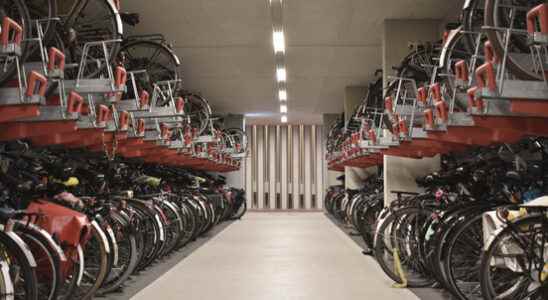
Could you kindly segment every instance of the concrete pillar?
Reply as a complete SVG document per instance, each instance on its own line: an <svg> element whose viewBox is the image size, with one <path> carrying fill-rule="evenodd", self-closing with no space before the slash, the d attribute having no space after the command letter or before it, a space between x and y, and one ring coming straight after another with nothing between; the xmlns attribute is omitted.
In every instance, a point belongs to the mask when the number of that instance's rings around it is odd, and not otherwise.
<svg viewBox="0 0 548 300"><path fill-rule="evenodd" d="M438 40L441 36L442 20L408 20L399 19L397 20L385 20L382 45L383 51L383 78L385 88L387 81L387 76L395 74L392 67L399 65L401 61L410 51L409 46L415 43L434 41ZM419 192L420 190L415 181L417 177L425 175L439 169L440 163L440 157L417 159L412 159L384 155L384 181L385 205L387 205L396 198L390 191L400 191Z"/></svg>

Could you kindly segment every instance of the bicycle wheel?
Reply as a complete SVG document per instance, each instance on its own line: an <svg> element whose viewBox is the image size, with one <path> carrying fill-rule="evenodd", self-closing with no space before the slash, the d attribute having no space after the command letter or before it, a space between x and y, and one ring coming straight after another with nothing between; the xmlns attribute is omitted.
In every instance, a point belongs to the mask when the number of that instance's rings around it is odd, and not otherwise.
<svg viewBox="0 0 548 300"><path fill-rule="evenodd" d="M107 276L109 255L108 248L108 241L106 235L101 229L99 225L93 226L92 227L89 240L82 246L84 255L84 271L81 283L75 289L72 296L78 299L92 299L95 293L100 287Z"/></svg>
<svg viewBox="0 0 548 300"><path fill-rule="evenodd" d="M79 283L84 272L84 262L83 251L81 245L79 245L75 248L69 247L64 247L64 252L68 261L62 264L61 269L66 271L62 271L63 279L58 295L58 299L63 300L67 300L72 299L72 296L76 288Z"/></svg>
<svg viewBox="0 0 548 300"><path fill-rule="evenodd" d="M14 298L14 288L9 273L9 266L7 262L2 260L0 260L0 295L1 299L9 300L13 300Z"/></svg>
<svg viewBox="0 0 548 300"><path fill-rule="evenodd" d="M461 225L451 237L448 242L448 249L444 263L445 273L449 284L460 299L467 300L478 300L482 299L480 282L480 272L481 254L483 247L482 214L478 214Z"/></svg>
<svg viewBox="0 0 548 300"><path fill-rule="evenodd" d="M197 129L197 136L204 134L210 127L212 111L210 106L207 100L201 96L196 94L184 94L182 95L185 100L185 105L184 109L185 113L190 119L190 127Z"/></svg>
<svg viewBox="0 0 548 300"><path fill-rule="evenodd" d="M59 15L68 17L63 18L63 22L62 29L59 29L64 41L66 49L66 57L67 63L75 63L79 64L82 58L85 43L121 39L123 33L122 22L118 11L111 0L66 0L58 3L58 9ZM102 49L93 48L88 54L88 58L86 62L86 70L82 75L86 78L96 77L100 72L104 71L106 64L113 64L116 58L120 46L119 43L110 43L108 51L109 59L105 63ZM73 80L77 74L77 70L71 69L66 69L66 77ZM102 60L102 66L97 67L97 60Z"/></svg>
<svg viewBox="0 0 548 300"><path fill-rule="evenodd" d="M545 254L544 249L547 238L548 227L543 215L532 215L514 221L499 232L489 243L482 256L480 274L482 274L481 279L482 296L487 300L499 299L532 300L548 299L548 282L541 279L545 262Z"/></svg>
<svg viewBox="0 0 548 300"><path fill-rule="evenodd" d="M368 203L365 203L363 209L357 212L358 224L357 228L359 232L369 249L373 249L373 243L375 231L375 227L377 219L379 213L382 208L382 203L379 202L372 205Z"/></svg>
<svg viewBox="0 0 548 300"><path fill-rule="evenodd" d="M31 28L33 28L33 33L36 32L35 23L36 20L45 20L41 24L42 29L44 34L44 41L49 40L55 32L54 25L52 19L53 18L57 17L57 0L25 0L25 3L28 9L30 20L32 20ZM39 48L37 43L31 43L29 46L29 55L35 58L36 52Z"/></svg>
<svg viewBox="0 0 548 300"><path fill-rule="evenodd" d="M468 2L468 6L463 8L461 18L461 22L465 31L477 33L481 32L481 28L484 22L484 6L485 8L484 0L472 0ZM464 34L464 42L466 50L470 53L474 53L476 48L476 40L475 35L469 34Z"/></svg>
<svg viewBox="0 0 548 300"><path fill-rule="evenodd" d="M183 222L184 223L183 228L182 237L179 241L177 248L180 248L187 244L191 240L196 229L196 220L192 209L187 202L181 202L179 205L181 209Z"/></svg>
<svg viewBox="0 0 548 300"><path fill-rule="evenodd" d="M500 28L509 28L523 30L527 30L526 19L526 15L530 9L540 4L545 3L545 0L485 0L484 25ZM509 45L506 65L509 71L519 79L528 80L543 80L543 74L536 73L527 42L526 36L520 35L512 35ZM497 56L500 58L504 57L505 51L505 31L489 29L485 31L489 40L490 41Z"/></svg>
<svg viewBox="0 0 548 300"><path fill-rule="evenodd" d="M432 211L427 209L411 208L403 208L388 216L379 227L375 237L375 256L379 264L385 273L395 282L402 283L403 281L401 277L396 271L397 264L399 264L407 280L407 287L423 287L432 285L435 281L429 274L428 270L424 267L424 259L420 253L421 237L423 233L422 223L431 216ZM398 251L399 257L399 261L396 259L394 251Z"/></svg>
<svg viewBox="0 0 548 300"><path fill-rule="evenodd" d="M135 269L137 265L137 260L138 256L137 251L137 245L135 231L130 225L128 221L122 215L113 212L109 218L109 223L117 242L118 254L118 258L114 263L107 277L98 292L100 294L105 294L116 290L125 282Z"/></svg>
<svg viewBox="0 0 548 300"><path fill-rule="evenodd" d="M240 202L235 204L231 214L230 219L231 220L241 219L246 212L247 210L247 203L244 198L241 200L236 202ZM240 196L243 197L244 197L244 195Z"/></svg>
<svg viewBox="0 0 548 300"><path fill-rule="evenodd" d="M153 89L153 84L162 81L175 80L179 79L178 68L180 64L179 58L176 55L168 46L163 43L150 40L135 40L126 42L122 45L118 54L118 61L121 62L128 71L146 70L146 76L140 76L136 78L138 90L146 90L152 93Z"/></svg>
<svg viewBox="0 0 548 300"><path fill-rule="evenodd" d="M29 43L25 41L31 36L31 31L30 16L24 1L22 0L5 0L0 3L0 20L4 20L5 17L9 17L20 25L23 29L23 33L21 47L21 55L20 62L24 63L28 54ZM4 83L8 80L13 78L16 74L17 68L16 61L8 57L0 57L0 64L3 68L0 68L0 84Z"/></svg>
<svg viewBox="0 0 548 300"><path fill-rule="evenodd" d="M176 206L166 200L160 202L160 206L165 216L166 220L165 232L166 234L166 240L165 245L160 255L166 255L172 251L178 243L180 239L182 232L183 228L183 224L181 216Z"/></svg>
<svg viewBox="0 0 548 300"><path fill-rule="evenodd" d="M45 232L38 229L34 229L33 226L17 222L15 225L14 229L29 247L36 261L37 267L37 281L38 299L48 299L46 300L56 299L61 288L62 280L62 276L60 267L61 259L65 259L58 245L53 245L53 241Z"/></svg>
<svg viewBox="0 0 548 300"><path fill-rule="evenodd" d="M162 246L164 238L163 226L157 213L153 210L147 207L144 203L134 201L130 203L135 210L140 216L140 226L139 231L144 234L143 239L144 244L143 253L141 258L135 271L140 271L149 266L156 258Z"/></svg>
<svg viewBox="0 0 548 300"><path fill-rule="evenodd" d="M36 264L32 255L27 249L29 248L18 235L13 232L7 233L3 231L0 231L0 254L3 260L9 263L9 273L14 289L14 299L29 300L37 300L38 296L37 292L38 282L35 268Z"/></svg>

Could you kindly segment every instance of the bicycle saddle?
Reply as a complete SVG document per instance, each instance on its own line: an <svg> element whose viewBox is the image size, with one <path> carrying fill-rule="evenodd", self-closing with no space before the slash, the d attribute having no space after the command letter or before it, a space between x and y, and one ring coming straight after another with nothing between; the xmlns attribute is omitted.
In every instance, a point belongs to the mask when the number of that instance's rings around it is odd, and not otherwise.
<svg viewBox="0 0 548 300"><path fill-rule="evenodd" d="M13 209L14 208L2 207L4 208L0 208L0 221L6 221L20 215L24 214L24 212Z"/></svg>
<svg viewBox="0 0 548 300"><path fill-rule="evenodd" d="M120 13L120 16L123 22L128 25L133 26L135 26L140 23L140 15L137 13Z"/></svg>

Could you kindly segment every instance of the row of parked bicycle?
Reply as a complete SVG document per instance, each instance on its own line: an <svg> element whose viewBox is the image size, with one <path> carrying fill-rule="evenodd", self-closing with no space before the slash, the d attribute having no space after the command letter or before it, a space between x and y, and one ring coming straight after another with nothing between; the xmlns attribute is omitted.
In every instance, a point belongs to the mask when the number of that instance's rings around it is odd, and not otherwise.
<svg viewBox="0 0 548 300"><path fill-rule="evenodd" d="M373 166L382 167L383 155L418 158L442 155L441 171L416 180L423 193L389 191L397 200L384 199L381 180L370 178L361 191L345 191L343 186L331 187L326 196L325 203L328 212L358 231L385 273L400 287L437 287L445 289L458 299L548 299L548 186L548 51L548 3L544 0L465 0L460 23L448 25L442 42L416 45L397 69L384 89L380 78L370 85L368 95L346 123L341 120L332 125L327 143L327 158L330 169L341 171L346 166L367 168Z"/></svg>
<svg viewBox="0 0 548 300"><path fill-rule="evenodd" d="M224 128L223 117L214 115L206 99L197 93L185 89L179 69L180 61L162 34L124 36L124 27L139 24L139 14L124 12L119 0L7 0L0 3L0 226L0 296L4 299L90 299L94 296L120 290L129 276L144 270L155 261L184 246L222 221L241 217L246 209L243 191L226 187L224 177L209 175L203 171L227 172L239 169L241 159L248 153L245 133L239 128Z"/></svg>
<svg viewBox="0 0 548 300"><path fill-rule="evenodd" d="M140 160L107 160L101 155L82 151L55 149L34 149L21 142L0 144L0 221L2 228L0 232L0 294L3 299L90 299L94 296L120 290L129 276L137 274L159 259L177 250L223 221L241 218L246 209L245 191L226 187L225 177L185 171L180 168L144 163Z"/></svg>
<svg viewBox="0 0 548 300"><path fill-rule="evenodd" d="M345 191L343 185L331 187L325 197L325 206L328 212L342 222L349 225L359 232L384 272L401 287L431 287L444 288L459 299L548 299L548 196L548 166L548 139L528 138L516 144L500 146L485 147L464 153L443 156L442 169L438 172L416 180L425 191L421 193L392 191L398 198L385 207L381 180L373 175L360 191Z"/></svg>
<svg viewBox="0 0 548 300"><path fill-rule="evenodd" d="M0 45L0 141L27 139L40 146L61 145L70 148L85 148L106 153L109 157L115 155L131 158L139 157L146 161L188 167L195 169L226 172L239 169L241 159L247 154L247 138L241 128L224 128L224 118L214 115L206 99L197 93L185 89L179 69L180 61L162 34L124 36L124 26L136 26L139 22L139 14L122 12L120 0L9 0L0 3L2 24Z"/></svg>
<svg viewBox="0 0 548 300"><path fill-rule="evenodd" d="M396 73L384 88L380 79L370 85L369 91L361 104L346 123L342 119L332 126L328 140L327 158L330 169L340 171L344 166L365 167L382 164L382 154L415 158L428 157L454 151L462 151L470 147L504 143L514 143L527 136L548 136L548 79L548 4L543 0L470 0L465 2L460 23L447 25L447 30L442 41L436 43L415 45L409 55L396 68Z"/></svg>

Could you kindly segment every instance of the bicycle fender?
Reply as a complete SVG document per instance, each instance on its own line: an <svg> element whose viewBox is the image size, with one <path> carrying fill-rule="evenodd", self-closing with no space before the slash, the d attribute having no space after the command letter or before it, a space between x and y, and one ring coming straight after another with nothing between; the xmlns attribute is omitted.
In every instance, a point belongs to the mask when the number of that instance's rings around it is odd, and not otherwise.
<svg viewBox="0 0 548 300"><path fill-rule="evenodd" d="M0 261L0 272L4 282L4 286L5 292L4 290L5 295L4 296L6 300L13 300L14 290L13 281L12 283L11 277L9 273L9 267L6 261Z"/></svg>
<svg viewBox="0 0 548 300"><path fill-rule="evenodd" d="M92 222L91 220L91 224L93 228L93 229L97 231L102 241L105 246L106 253L110 253L110 249L109 245L108 240L104 232L99 225L94 219Z"/></svg>
<svg viewBox="0 0 548 300"><path fill-rule="evenodd" d="M63 251L59 245L54 241L52 237L48 232L36 225L32 223L28 223L20 221L15 221L17 222L23 226L25 226L33 230L43 236L59 256L61 261L66 261L67 259Z"/></svg>
<svg viewBox="0 0 548 300"><path fill-rule="evenodd" d="M4 234L19 246L23 251L23 252L31 267L36 268L37 266L35 259L27 244L14 232L13 231L9 231L7 232L3 231L5 225L1 225L0 231L1 229L3 234Z"/></svg>
<svg viewBox="0 0 548 300"><path fill-rule="evenodd" d="M116 238L112 229L110 225L107 224L106 227L106 234L112 239L113 255L114 255L113 260L113 265L116 266L118 262L119 254L117 242Z"/></svg>

